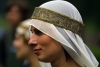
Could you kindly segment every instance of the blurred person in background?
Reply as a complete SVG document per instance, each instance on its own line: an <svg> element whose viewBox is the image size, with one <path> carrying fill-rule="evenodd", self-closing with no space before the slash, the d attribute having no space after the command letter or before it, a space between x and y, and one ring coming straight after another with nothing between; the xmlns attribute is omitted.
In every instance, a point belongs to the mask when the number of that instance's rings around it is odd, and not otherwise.
<svg viewBox="0 0 100 67"><path fill-rule="evenodd" d="M33 48L32 47L28 45L29 37L30 39L29 32L29 26L31 19L29 19L24 21L16 28L15 39L13 42L13 44L16 48L17 49L16 54L17 58L24 60L25 60L25 64L24 67L41 67L39 66L44 67L48 67L48 63L39 62L36 55L33 53Z"/></svg>
<svg viewBox="0 0 100 67"><path fill-rule="evenodd" d="M15 53L16 55L16 50L14 46L12 44L13 41L15 37L14 38L16 26L17 27L19 24L21 22L24 20L29 18L30 16L29 15L30 11L29 13L30 8L28 3L24 0L23 1L21 0L12 0L8 1L8 2L6 6L6 18L8 23L10 27L9 31L5 32L5 33L1 40L0 41L0 46L4 45L3 46L5 47L0 47L1 50L0 53L1 56L0 57L1 61L0 59L0 65L4 67L22 67L23 63L23 61L20 61L16 58Z"/></svg>

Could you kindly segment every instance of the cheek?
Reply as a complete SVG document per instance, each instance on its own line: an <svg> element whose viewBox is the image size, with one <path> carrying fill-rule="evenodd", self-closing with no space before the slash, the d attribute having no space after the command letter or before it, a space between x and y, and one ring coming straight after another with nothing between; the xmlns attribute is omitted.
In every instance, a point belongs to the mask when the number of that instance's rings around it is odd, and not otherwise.
<svg viewBox="0 0 100 67"><path fill-rule="evenodd" d="M48 36L46 35L39 38L38 42L40 44L40 46L45 49L52 51L52 50L62 49L62 46L60 45L60 43ZM52 49L52 50L51 50Z"/></svg>
<svg viewBox="0 0 100 67"><path fill-rule="evenodd" d="M52 47L50 44L52 43L52 39L48 36L47 36L43 35L45 36L39 37L38 42L39 44L42 48L44 50L48 49L50 46Z"/></svg>
<svg viewBox="0 0 100 67"><path fill-rule="evenodd" d="M23 46L20 51L22 54L27 54L28 52L28 50L26 46Z"/></svg>
<svg viewBox="0 0 100 67"><path fill-rule="evenodd" d="M24 47L25 46L21 45L15 48L17 48L17 53L22 53L24 48Z"/></svg>
<svg viewBox="0 0 100 67"><path fill-rule="evenodd" d="M24 45L23 46L22 45L17 53L17 56L20 58L26 58L27 54L28 56L29 51L28 47Z"/></svg>
<svg viewBox="0 0 100 67"><path fill-rule="evenodd" d="M10 11L7 15L7 20L8 18L9 23L13 23L13 25L15 21L16 22L17 20L17 22L21 20L21 16L19 12L13 12L11 13Z"/></svg>
<svg viewBox="0 0 100 67"><path fill-rule="evenodd" d="M21 15L18 11L17 13L15 13L13 17L14 17L15 20L20 20L21 19Z"/></svg>
<svg viewBox="0 0 100 67"><path fill-rule="evenodd" d="M57 54L58 56L62 51L63 50L62 47L59 42L56 41L48 36L46 36L44 37L39 39L39 43L42 49L41 54L42 58L43 58L48 61L52 61L56 56L57 58ZM50 58L51 57L53 58Z"/></svg>
<svg viewBox="0 0 100 67"><path fill-rule="evenodd" d="M16 42L16 45L13 45L16 47L17 51L17 55L19 55L23 52L24 46L21 42Z"/></svg>
<svg viewBox="0 0 100 67"><path fill-rule="evenodd" d="M13 45L15 46L13 47L19 48L21 46L21 42L18 40L14 40Z"/></svg>

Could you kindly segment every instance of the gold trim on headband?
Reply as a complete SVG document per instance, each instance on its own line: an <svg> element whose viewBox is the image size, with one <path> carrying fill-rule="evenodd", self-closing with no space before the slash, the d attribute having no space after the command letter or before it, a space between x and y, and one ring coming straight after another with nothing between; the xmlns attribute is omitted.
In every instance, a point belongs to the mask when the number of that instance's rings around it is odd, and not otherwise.
<svg viewBox="0 0 100 67"><path fill-rule="evenodd" d="M84 24L83 23L71 18L56 12L45 8L37 7L36 7L31 18L34 19L36 19L48 22L49 23L53 24L59 27L64 28L73 32L73 33L77 33L75 34L81 35L82 29L83 31Z"/></svg>

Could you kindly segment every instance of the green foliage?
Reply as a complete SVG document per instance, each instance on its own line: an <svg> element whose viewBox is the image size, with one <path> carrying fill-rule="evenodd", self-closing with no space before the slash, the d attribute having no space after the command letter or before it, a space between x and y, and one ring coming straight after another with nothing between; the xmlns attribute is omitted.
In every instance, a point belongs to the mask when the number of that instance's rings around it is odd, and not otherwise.
<svg viewBox="0 0 100 67"><path fill-rule="evenodd" d="M99 47L97 46L89 46L89 47L98 61L100 64L100 45ZM100 65L98 66L100 67Z"/></svg>
<svg viewBox="0 0 100 67"><path fill-rule="evenodd" d="M3 28L4 30L8 29L8 25L6 20L4 16L2 15L0 15L0 28Z"/></svg>
<svg viewBox="0 0 100 67"><path fill-rule="evenodd" d="M85 23L85 29L84 27L85 31L85 32L90 33L95 33L96 32L96 28L97 26L94 22L96 21L91 20L87 20Z"/></svg>

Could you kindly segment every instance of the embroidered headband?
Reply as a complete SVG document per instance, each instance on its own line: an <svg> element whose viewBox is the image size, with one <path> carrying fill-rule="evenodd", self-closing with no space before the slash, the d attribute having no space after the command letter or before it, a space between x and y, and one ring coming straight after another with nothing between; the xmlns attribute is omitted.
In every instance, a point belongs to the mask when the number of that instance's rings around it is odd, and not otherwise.
<svg viewBox="0 0 100 67"><path fill-rule="evenodd" d="M34 19L36 19L44 21L55 25L56 26L67 29L68 30L72 31L72 32L77 34L80 35L81 35L84 25L83 23L76 20L67 16L63 15L59 13L45 8L37 7L36 7L31 18Z"/></svg>

